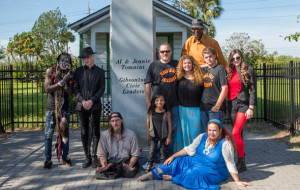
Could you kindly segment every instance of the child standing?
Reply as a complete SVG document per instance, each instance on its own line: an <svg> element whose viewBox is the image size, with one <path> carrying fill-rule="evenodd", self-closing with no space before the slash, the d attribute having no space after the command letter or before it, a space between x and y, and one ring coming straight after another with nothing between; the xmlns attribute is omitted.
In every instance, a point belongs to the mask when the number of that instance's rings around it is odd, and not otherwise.
<svg viewBox="0 0 300 190"><path fill-rule="evenodd" d="M167 109L165 98L163 94L154 94L154 95L151 101L151 104L148 111L147 123L146 128L147 126L147 140L151 142L148 160L148 164L146 169L145 172L147 173L152 170L153 163L153 159L157 144L160 140L160 147L161 159L160 157L162 164L166 159L166 145L170 144L171 140L171 134L172 130L171 123L171 115L169 111Z"/></svg>

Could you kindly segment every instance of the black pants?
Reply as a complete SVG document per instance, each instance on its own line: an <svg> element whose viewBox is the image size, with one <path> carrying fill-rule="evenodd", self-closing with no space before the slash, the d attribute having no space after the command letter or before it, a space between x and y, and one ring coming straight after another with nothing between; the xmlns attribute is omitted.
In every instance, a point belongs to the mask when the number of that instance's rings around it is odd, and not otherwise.
<svg viewBox="0 0 300 190"><path fill-rule="evenodd" d="M247 113L245 112L247 111L249 107L249 103L247 102L243 102L240 100L236 98L237 99L231 100L233 101L228 101L228 109L232 125L233 126L235 125L237 113L239 112L243 113ZM243 129L241 133L242 139L243 137Z"/></svg>
<svg viewBox="0 0 300 190"><path fill-rule="evenodd" d="M119 177L131 178L135 177L135 176L138 172L140 167L138 161L137 161L133 167L136 169L134 171L130 171L123 167L122 164L123 163L115 163L107 170L102 172L96 171L95 178L97 179L101 179L105 180L110 179L115 179ZM124 163L129 164L129 161L131 160L129 160Z"/></svg>
<svg viewBox="0 0 300 190"><path fill-rule="evenodd" d="M230 116L232 124L233 125L235 124L235 120L236 118L237 112L246 113L246 111L247 111L249 107L249 103L240 101L240 100L236 98L237 99L231 100L233 101L228 101L228 109Z"/></svg>
<svg viewBox="0 0 300 190"><path fill-rule="evenodd" d="M148 160L149 164L153 164L154 159L154 155L157 149L156 150L157 146L159 140L160 142L160 160L162 164L166 159L167 158L166 151L166 146L165 144L166 138L162 139L155 138L151 137L151 141L149 153Z"/></svg>
<svg viewBox="0 0 300 190"><path fill-rule="evenodd" d="M91 159L90 147L91 145L91 137L89 129L90 122L91 122L92 128L93 146L93 150L92 154L96 157L96 153L98 144L100 137L100 122L101 110L93 110L89 111L78 111L79 121L80 121L81 133L81 138L83 146L84 151L86 158ZM91 119L92 117L92 121Z"/></svg>

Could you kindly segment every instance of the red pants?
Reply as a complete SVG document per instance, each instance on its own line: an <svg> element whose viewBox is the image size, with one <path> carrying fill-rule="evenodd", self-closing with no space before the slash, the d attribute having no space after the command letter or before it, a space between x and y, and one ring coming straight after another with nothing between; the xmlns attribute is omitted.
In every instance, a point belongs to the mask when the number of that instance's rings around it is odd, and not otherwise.
<svg viewBox="0 0 300 190"><path fill-rule="evenodd" d="M237 112L235 120L233 129L232 134L235 140L237 147L238 153L238 157L240 158L244 157L244 144L241 133L244 126L246 122L246 118L245 113Z"/></svg>

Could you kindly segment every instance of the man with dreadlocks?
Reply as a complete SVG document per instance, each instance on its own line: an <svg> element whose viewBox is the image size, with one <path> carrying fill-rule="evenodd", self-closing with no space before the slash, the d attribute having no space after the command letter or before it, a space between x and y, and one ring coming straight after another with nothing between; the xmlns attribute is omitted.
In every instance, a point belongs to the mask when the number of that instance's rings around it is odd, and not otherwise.
<svg viewBox="0 0 300 190"><path fill-rule="evenodd" d="M70 119L69 104L68 96L72 94L72 87L71 89L72 81L71 82L72 75L71 71L72 63L71 56L66 53L61 53L57 58L57 65L49 68L46 70L46 74L44 86L47 93L46 119L45 136L45 154L46 160L44 163L43 169L50 169L52 165L51 156L52 158L52 139L54 131L56 125L57 135L56 144L55 144L57 155L58 161L62 157L63 164L67 166L72 166L71 160L68 156L69 146L69 123Z"/></svg>

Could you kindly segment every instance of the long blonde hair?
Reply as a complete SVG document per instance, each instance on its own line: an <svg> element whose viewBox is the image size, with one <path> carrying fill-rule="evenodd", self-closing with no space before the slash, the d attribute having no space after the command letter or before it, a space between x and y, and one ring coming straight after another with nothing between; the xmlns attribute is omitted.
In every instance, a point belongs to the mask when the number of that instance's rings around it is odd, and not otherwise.
<svg viewBox="0 0 300 190"><path fill-rule="evenodd" d="M191 60L192 64L192 68L193 67L191 71L193 79L191 80L194 84L199 85L203 84L203 79L202 68L198 65L193 57L188 55L183 55L179 60L176 71L177 71L177 79L179 80L183 78L185 74L185 72L183 68L183 64L184 60L188 59Z"/></svg>

